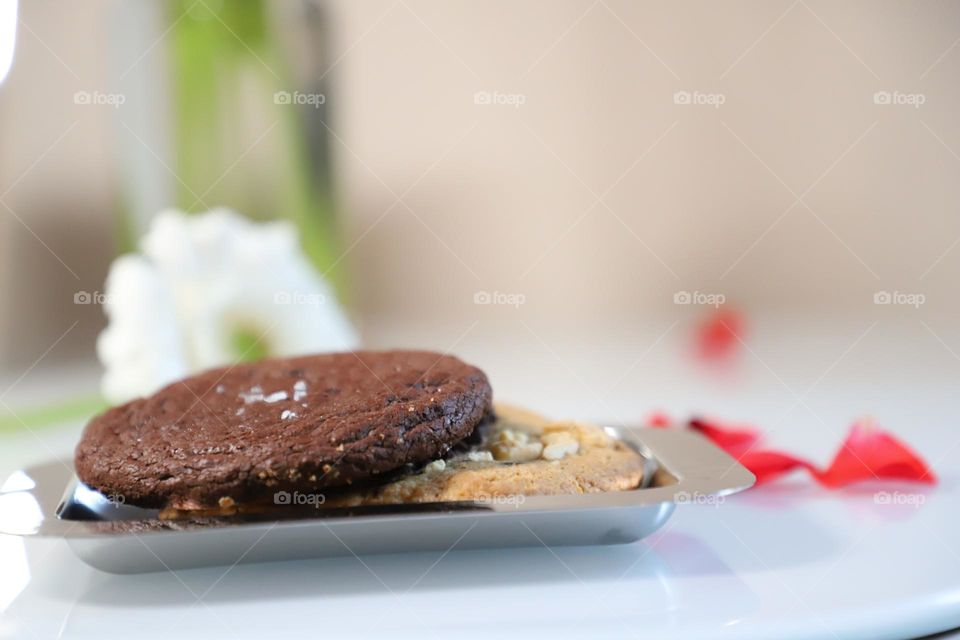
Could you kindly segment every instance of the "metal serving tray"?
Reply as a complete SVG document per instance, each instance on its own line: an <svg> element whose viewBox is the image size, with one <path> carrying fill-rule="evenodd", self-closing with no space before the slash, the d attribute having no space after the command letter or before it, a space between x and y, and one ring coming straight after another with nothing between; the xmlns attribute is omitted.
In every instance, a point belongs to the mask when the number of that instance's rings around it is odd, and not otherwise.
<svg viewBox="0 0 960 640"><path fill-rule="evenodd" d="M609 433L637 450L646 460L645 486L629 491L574 495L530 496L519 500L455 502L342 509L306 507L287 507L278 519L278 513L173 521L159 521L156 511L120 504L80 483L71 470L57 461L15 472L0 488L0 533L28 536L62 537L84 562L105 572L126 574L217 565L374 553L529 546L600 545L632 543L650 534L666 523L677 503L697 502L747 489L756 480L749 471L700 435L673 429L606 428Z"/></svg>

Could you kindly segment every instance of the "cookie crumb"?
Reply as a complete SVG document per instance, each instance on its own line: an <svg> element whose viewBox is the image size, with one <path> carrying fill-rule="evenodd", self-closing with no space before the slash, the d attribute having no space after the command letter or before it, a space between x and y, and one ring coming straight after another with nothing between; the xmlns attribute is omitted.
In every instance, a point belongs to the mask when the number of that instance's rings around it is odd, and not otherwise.
<svg viewBox="0 0 960 640"><path fill-rule="evenodd" d="M465 456L466 459L472 462L492 462L494 459L493 455L490 451L482 450L477 451L469 451Z"/></svg>
<svg viewBox="0 0 960 640"><path fill-rule="evenodd" d="M242 392L238 395L243 400L246 405L255 402L263 400L263 395L262 388L258 385L251 387L250 392Z"/></svg>
<svg viewBox="0 0 960 640"><path fill-rule="evenodd" d="M524 430L504 429L498 434L497 441L490 446L493 458L499 461L510 462L528 462L539 458L543 450L543 446L540 442L530 441L530 434Z"/></svg>
<svg viewBox="0 0 960 640"><path fill-rule="evenodd" d="M307 394L307 386L305 380L298 380L293 387L293 400L298 401L302 400Z"/></svg>
<svg viewBox="0 0 960 640"><path fill-rule="evenodd" d="M269 403L273 403L288 399L288 394L284 391L278 391L262 398L264 402Z"/></svg>
<svg viewBox="0 0 960 640"><path fill-rule="evenodd" d="M429 473L440 472L446 470L446 462L442 459L438 459L427 464L424 468L424 472Z"/></svg>
<svg viewBox="0 0 960 640"><path fill-rule="evenodd" d="M573 434L568 431L555 430L544 434L542 438L543 446L541 457L546 460L559 460L569 455L576 454L579 450L579 441Z"/></svg>

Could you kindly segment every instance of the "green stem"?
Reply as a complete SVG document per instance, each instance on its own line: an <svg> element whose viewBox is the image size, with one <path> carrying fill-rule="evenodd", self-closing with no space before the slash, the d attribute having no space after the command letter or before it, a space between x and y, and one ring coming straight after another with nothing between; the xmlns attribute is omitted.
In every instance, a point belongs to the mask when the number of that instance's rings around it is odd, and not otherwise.
<svg viewBox="0 0 960 640"><path fill-rule="evenodd" d="M174 86L174 134L180 207L188 211L203 211L206 206L227 205L251 217L288 218L298 227L304 251L321 273L331 269L336 259L337 234L328 182L315 175L301 118L302 105L274 103L275 92L294 90L275 38L270 32L264 0L222 3L209 15L190 14L179 20L185 10L210 12L205 4L200 10L189 0L181 0L172 5L173 78ZM230 173L244 169L234 164L245 149L236 147L237 133L248 129L251 121L264 113L259 104L245 103L252 100L261 100L270 119L275 119L273 167L272 193L258 193L258 180L230 180ZM342 294L342 270L334 269L327 275Z"/></svg>
<svg viewBox="0 0 960 640"><path fill-rule="evenodd" d="M0 433L19 431L25 429L37 429L89 418L103 411L109 406L105 399L98 395L77 397L61 401L52 405L31 408L6 414L0 415Z"/></svg>

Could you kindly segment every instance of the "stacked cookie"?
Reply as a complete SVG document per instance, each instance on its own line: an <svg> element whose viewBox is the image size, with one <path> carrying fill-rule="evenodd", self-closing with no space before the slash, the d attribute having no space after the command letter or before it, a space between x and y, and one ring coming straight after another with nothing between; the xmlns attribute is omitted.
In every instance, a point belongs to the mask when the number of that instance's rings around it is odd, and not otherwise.
<svg viewBox="0 0 960 640"><path fill-rule="evenodd" d="M106 494L123 496L127 504L163 509L166 514L210 512L223 514L280 503L276 497L296 493L324 496L324 503L343 506L374 503L473 499L470 492L530 493L575 492L633 488L642 480L642 458L593 426L553 424L527 412L507 410L501 419L495 420L490 383L483 371L449 355L420 351L367 351L278 359L212 370L172 384L153 395L111 409L90 421L76 450L75 465L80 481Z"/></svg>

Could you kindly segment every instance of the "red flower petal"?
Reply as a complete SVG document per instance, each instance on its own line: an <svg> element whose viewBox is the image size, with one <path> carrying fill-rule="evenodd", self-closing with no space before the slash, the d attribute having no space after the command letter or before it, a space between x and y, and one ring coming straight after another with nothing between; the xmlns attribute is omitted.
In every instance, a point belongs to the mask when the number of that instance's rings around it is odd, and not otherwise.
<svg viewBox="0 0 960 640"><path fill-rule="evenodd" d="M807 461L788 454L770 450L749 450L739 457L738 461L750 470L756 476L758 485L775 479L783 475L800 468L806 469L816 476L817 472L816 468Z"/></svg>
<svg viewBox="0 0 960 640"><path fill-rule="evenodd" d="M854 424L846 439L830 465L818 477L821 483L830 487L839 487L863 480L890 479L919 482L929 484L935 484L937 479L934 473L922 459L905 444L890 434L880 429L871 420L861 420Z"/></svg>
<svg viewBox="0 0 960 640"><path fill-rule="evenodd" d="M702 434L734 457L757 477L758 485L798 469L806 469L816 481L829 488L840 488L856 482L868 480L899 480L935 484L938 480L927 464L905 444L869 421L860 421L855 424L830 465L822 471L809 461L784 452L756 448L760 435L756 429L742 426L723 425L717 421L694 419L689 422L690 428Z"/></svg>
<svg viewBox="0 0 960 640"><path fill-rule="evenodd" d="M726 308L720 308L712 313L700 326L697 332L696 341L697 354L702 358L708 360L714 360L726 358L734 353L744 333L745 325L743 316L737 312Z"/></svg>
<svg viewBox="0 0 960 640"><path fill-rule="evenodd" d="M649 414L645 420L645 424L651 427L660 428L669 427L674 421L664 412L655 411Z"/></svg>
<svg viewBox="0 0 960 640"><path fill-rule="evenodd" d="M720 447L735 457L740 453L751 447L759 440L760 434L756 429L746 426L724 425L715 420L710 420L695 418L689 421L689 427L704 435Z"/></svg>

